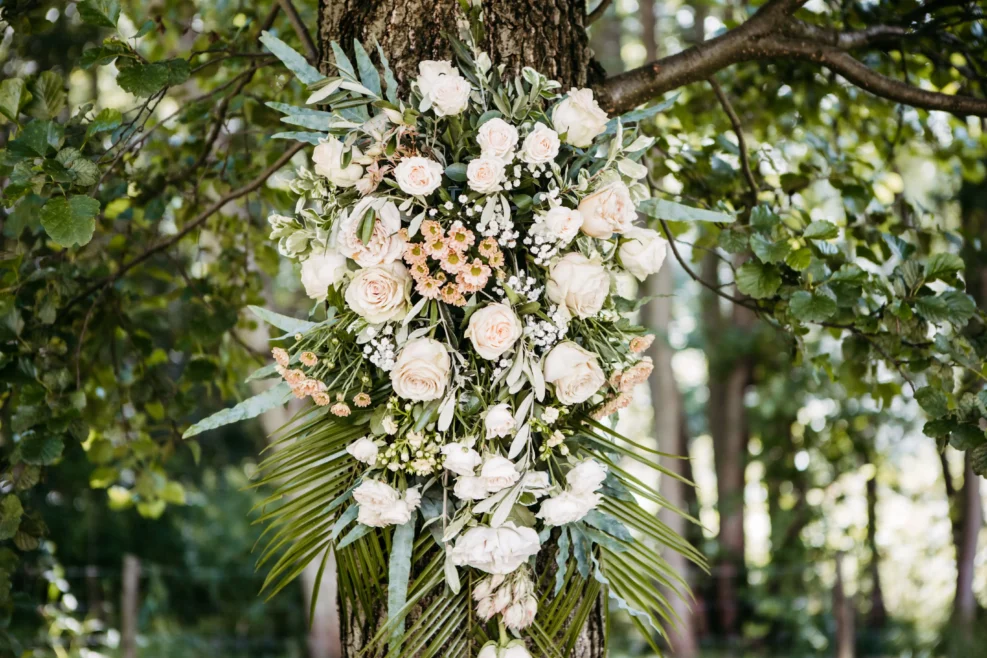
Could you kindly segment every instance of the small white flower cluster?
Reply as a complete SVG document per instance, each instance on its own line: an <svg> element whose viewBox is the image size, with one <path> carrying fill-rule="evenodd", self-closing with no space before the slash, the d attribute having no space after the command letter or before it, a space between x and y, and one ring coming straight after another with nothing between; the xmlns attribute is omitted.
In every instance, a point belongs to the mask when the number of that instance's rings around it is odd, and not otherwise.
<svg viewBox="0 0 987 658"><path fill-rule="evenodd" d="M524 333L531 343L537 353L547 351L565 337L568 331L569 316L563 309L556 305L552 305L548 311L550 321L542 320L534 315L526 316Z"/></svg>
<svg viewBox="0 0 987 658"><path fill-rule="evenodd" d="M374 336L368 344L364 346L364 353L374 365L385 371L389 372L394 368L396 363L397 347L396 343L392 335L394 330L389 325L384 327L381 336Z"/></svg>
<svg viewBox="0 0 987 658"><path fill-rule="evenodd" d="M476 226L476 230L485 237L494 237L500 246L512 249L516 247L519 234L510 216L505 216L501 204L492 199L485 202L489 204L496 204L488 217L482 217ZM474 213L474 209L467 209L466 214L471 217Z"/></svg>
<svg viewBox="0 0 987 658"><path fill-rule="evenodd" d="M519 271L517 275L512 275L506 282L506 286L518 295L524 297L528 302L537 301L540 299L544 291L544 287L538 285L538 281L533 277L529 276L523 271ZM503 286L499 285L494 290L502 298L507 296L507 292Z"/></svg>
<svg viewBox="0 0 987 658"><path fill-rule="evenodd" d="M528 246L535 260L535 265L545 265L551 261L559 252L560 248L564 246L559 240L547 237L542 227L544 223L540 216L537 216L529 236L525 237L523 241L524 246Z"/></svg>

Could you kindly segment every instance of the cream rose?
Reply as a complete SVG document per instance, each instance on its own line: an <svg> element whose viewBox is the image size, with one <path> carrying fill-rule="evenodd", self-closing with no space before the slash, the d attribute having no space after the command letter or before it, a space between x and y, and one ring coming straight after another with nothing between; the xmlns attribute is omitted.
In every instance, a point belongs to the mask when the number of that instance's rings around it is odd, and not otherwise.
<svg viewBox="0 0 987 658"><path fill-rule="evenodd" d="M468 476L463 476L458 478L454 487L454 495L461 500L483 500L489 496L485 481L482 477Z"/></svg>
<svg viewBox="0 0 987 658"><path fill-rule="evenodd" d="M546 382L554 385L556 398L565 405L572 405L584 402L594 395L606 382L606 378L598 363L598 357L570 340L559 344L551 350L544 360L543 369Z"/></svg>
<svg viewBox="0 0 987 658"><path fill-rule="evenodd" d="M481 125L477 132L477 142L481 149L483 156L497 158L508 164L513 158L514 150L519 138L517 129L500 118L493 118Z"/></svg>
<svg viewBox="0 0 987 658"><path fill-rule="evenodd" d="M394 176L401 190L407 194L415 196L426 196L436 190L441 184L443 169L439 163L424 157L415 156L402 159L394 169Z"/></svg>
<svg viewBox="0 0 987 658"><path fill-rule="evenodd" d="M577 252L569 252L551 267L546 287L546 294L551 301L564 306L578 318L587 318L596 315L602 308L610 288L610 275L604 267Z"/></svg>
<svg viewBox="0 0 987 658"><path fill-rule="evenodd" d="M605 131L608 120L607 114L602 110L594 99L592 89L570 89L568 95L554 107L552 114L552 121L556 131L564 135L566 143L581 148L589 146L596 137Z"/></svg>
<svg viewBox="0 0 987 658"><path fill-rule="evenodd" d="M516 526L513 522L506 522L497 528L474 527L459 536L450 556L456 566L470 566L486 573L506 575L515 571L540 549L540 542L537 532L532 528Z"/></svg>
<svg viewBox="0 0 987 658"><path fill-rule="evenodd" d="M501 403L491 407L487 411L484 417L484 422L487 439L499 438L507 436L511 434L515 427L515 422L512 411L509 405L505 403Z"/></svg>
<svg viewBox="0 0 987 658"><path fill-rule="evenodd" d="M342 158L345 151L343 143L335 137L330 136L315 147L312 157L315 173L324 177L336 186L346 188L354 186L364 173L363 167L351 161L346 167L342 167ZM352 149L352 159L358 159L363 156L355 145Z"/></svg>
<svg viewBox="0 0 987 658"><path fill-rule="evenodd" d="M313 299L322 300L326 298L328 289L338 284L344 277L347 271L346 258L333 250L326 250L322 252L314 252L301 264L301 281L308 296Z"/></svg>
<svg viewBox="0 0 987 658"><path fill-rule="evenodd" d="M544 235L567 245L577 236L584 220L578 210L559 206L549 210L541 216L541 229Z"/></svg>
<svg viewBox="0 0 987 658"><path fill-rule="evenodd" d="M539 121L525 138L519 156L522 161L528 164L543 164L554 160L559 153L560 141L558 133Z"/></svg>
<svg viewBox="0 0 987 658"><path fill-rule="evenodd" d="M351 443L347 447L347 452L358 461L372 466L376 463L379 450L377 445L373 441L367 437L363 437Z"/></svg>
<svg viewBox="0 0 987 658"><path fill-rule="evenodd" d="M451 368L451 360L447 350L443 344L431 338L420 338L407 342L402 349L391 372L390 377L394 391L401 398L413 401L429 401L439 399L444 395Z"/></svg>
<svg viewBox="0 0 987 658"><path fill-rule="evenodd" d="M494 157L482 156L471 161L467 167L467 178L470 189L483 194L500 191L505 177L505 166L503 161Z"/></svg>
<svg viewBox="0 0 987 658"><path fill-rule="evenodd" d="M403 525L410 520L413 512L420 504L421 496L416 487L408 490L404 495L386 483L375 480L366 480L354 490L353 496L358 505L358 522L371 527L385 527L391 525Z"/></svg>
<svg viewBox="0 0 987 658"><path fill-rule="evenodd" d="M416 80L418 86L423 96L428 96L441 75L459 75L458 71L449 60L424 60L418 64L419 76Z"/></svg>
<svg viewBox="0 0 987 658"><path fill-rule="evenodd" d="M549 499L542 501L537 517L541 519L549 526L561 526L581 520L591 511L596 508L601 500L601 495L592 492L579 494L568 491L564 491Z"/></svg>
<svg viewBox="0 0 987 658"><path fill-rule="evenodd" d="M473 476L477 467L482 463L482 459L479 453L462 443L451 443L445 445L440 449L445 458L444 465L446 469L458 475L465 476Z"/></svg>
<svg viewBox="0 0 987 658"><path fill-rule="evenodd" d="M519 480L521 476L513 462L503 457L496 455L490 455L485 459L481 468L479 476L484 482L488 492L492 494L500 491L514 484Z"/></svg>
<svg viewBox="0 0 987 658"><path fill-rule="evenodd" d="M634 228L625 232L618 251L620 262L623 267L640 281L644 281L649 275L657 273L665 260L667 249L667 243L656 231L644 228Z"/></svg>
<svg viewBox="0 0 987 658"><path fill-rule="evenodd" d="M377 324L396 319L403 315L407 310L412 280L405 267L401 262L396 261L391 263L359 270L350 282L345 293L345 300L350 309L372 324Z"/></svg>
<svg viewBox="0 0 987 658"><path fill-rule="evenodd" d="M572 468L566 475L566 480L570 490L576 493L591 493L597 491L603 484L607 475L607 470L605 466L590 458L581 461Z"/></svg>
<svg viewBox="0 0 987 658"><path fill-rule="evenodd" d="M583 217L583 223L581 229L585 235L597 238L608 239L615 233L622 233L630 229L636 216L635 206L626 185L620 181L614 181L586 197L579 203L578 208Z"/></svg>
<svg viewBox="0 0 987 658"><path fill-rule="evenodd" d="M496 644L492 643L484 646L477 655L476 658L499 658L498 648Z"/></svg>
<svg viewBox="0 0 987 658"><path fill-rule="evenodd" d="M512 348L522 335L523 329L522 323L509 305L498 303L492 303L473 313L470 318L465 334L471 341L474 348L479 355L485 359L493 361Z"/></svg>
<svg viewBox="0 0 987 658"><path fill-rule="evenodd" d="M551 489L551 485L549 475L547 471L527 471L522 478L522 488L524 492L531 493L537 497L543 496Z"/></svg>
<svg viewBox="0 0 987 658"><path fill-rule="evenodd" d="M419 64L419 75L417 83L423 97L428 99L431 104L433 110L437 116L447 116L459 114L467 108L471 89L469 82L447 61L424 61Z"/></svg>
<svg viewBox="0 0 987 658"><path fill-rule="evenodd" d="M393 202L381 198L367 197L356 204L341 220L336 237L336 244L339 252L355 261L363 267L387 264L396 261L404 251L405 243L399 232L401 225L401 215ZM368 241L364 243L362 236L363 221L368 214L372 215L374 224Z"/></svg>

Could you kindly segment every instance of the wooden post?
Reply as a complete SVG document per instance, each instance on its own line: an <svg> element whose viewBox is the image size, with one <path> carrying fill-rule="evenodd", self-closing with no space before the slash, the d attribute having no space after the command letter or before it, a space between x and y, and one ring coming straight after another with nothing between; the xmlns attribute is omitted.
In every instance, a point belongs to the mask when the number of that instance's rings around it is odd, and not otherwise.
<svg viewBox="0 0 987 658"><path fill-rule="evenodd" d="M838 553L835 560L836 572L836 578L833 593L833 612L836 622L836 658L854 658L855 647L854 610L851 602L845 595L842 567L843 553Z"/></svg>
<svg viewBox="0 0 987 658"><path fill-rule="evenodd" d="M139 558L131 554L125 554L123 560L121 607L121 658L137 658L137 632L139 605L139 590L141 570L141 564Z"/></svg>

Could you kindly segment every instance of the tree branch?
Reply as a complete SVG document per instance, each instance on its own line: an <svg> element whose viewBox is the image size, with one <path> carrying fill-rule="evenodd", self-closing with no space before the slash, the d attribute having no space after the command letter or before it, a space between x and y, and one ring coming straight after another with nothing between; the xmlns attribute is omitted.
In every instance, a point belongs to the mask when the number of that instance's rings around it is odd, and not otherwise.
<svg viewBox="0 0 987 658"><path fill-rule="evenodd" d="M612 0L601 0L593 11L588 13L586 19L585 24L587 27L601 18L612 3Z"/></svg>
<svg viewBox="0 0 987 658"><path fill-rule="evenodd" d="M717 80L711 77L709 81L720 103L728 117L738 141L738 148L740 153L741 165L743 173L752 193L752 206L756 204L759 191L759 186L754 177L750 162L748 150L741 123L739 117L734 109L732 104Z"/></svg>
<svg viewBox="0 0 987 658"><path fill-rule="evenodd" d="M318 62L319 52L304 23L293 5L291 0L278 0L282 10L288 18L294 30L304 46L310 63L314 63Z"/></svg>
<svg viewBox="0 0 987 658"><path fill-rule="evenodd" d="M123 264L116 272L94 283L67 303L63 312L90 295L114 283L132 269L155 254L171 247L202 224L227 204L260 188L268 178L288 163L295 154L307 146L307 143L297 143L284 152L281 157L249 183L227 193L186 224L178 233L150 247L139 255Z"/></svg>

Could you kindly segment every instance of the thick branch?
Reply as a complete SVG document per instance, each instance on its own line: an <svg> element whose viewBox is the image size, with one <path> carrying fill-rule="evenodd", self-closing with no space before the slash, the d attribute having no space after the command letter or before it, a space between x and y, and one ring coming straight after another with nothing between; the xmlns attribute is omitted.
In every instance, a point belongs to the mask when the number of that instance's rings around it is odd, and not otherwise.
<svg viewBox="0 0 987 658"><path fill-rule="evenodd" d="M599 19L604 15L610 4L612 4L612 0L601 0L593 11L587 14L586 25L590 25Z"/></svg>
<svg viewBox="0 0 987 658"><path fill-rule="evenodd" d="M302 42L305 48L308 60L312 63L318 62L319 54L318 50L304 23L290 0L279 0L279 4L291 23L294 30Z"/></svg>

